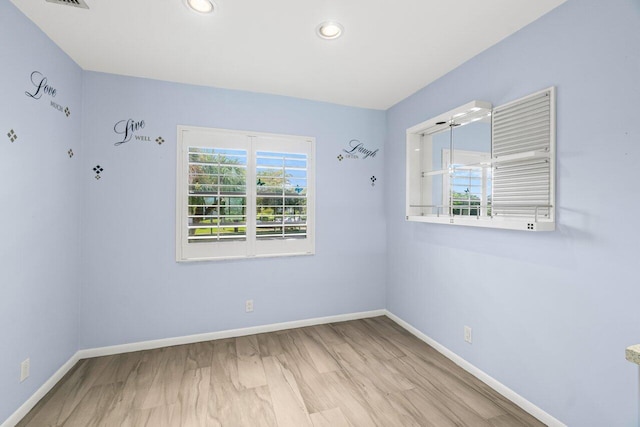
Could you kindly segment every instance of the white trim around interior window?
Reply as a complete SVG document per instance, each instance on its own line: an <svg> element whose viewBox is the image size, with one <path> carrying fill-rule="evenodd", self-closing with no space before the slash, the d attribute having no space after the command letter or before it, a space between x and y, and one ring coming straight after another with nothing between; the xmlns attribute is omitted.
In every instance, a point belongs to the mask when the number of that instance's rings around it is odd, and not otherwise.
<svg viewBox="0 0 640 427"><path fill-rule="evenodd" d="M176 258L178 262L278 256L310 255L315 253L315 138L311 137L186 126L178 126L177 152L176 207Z"/></svg>

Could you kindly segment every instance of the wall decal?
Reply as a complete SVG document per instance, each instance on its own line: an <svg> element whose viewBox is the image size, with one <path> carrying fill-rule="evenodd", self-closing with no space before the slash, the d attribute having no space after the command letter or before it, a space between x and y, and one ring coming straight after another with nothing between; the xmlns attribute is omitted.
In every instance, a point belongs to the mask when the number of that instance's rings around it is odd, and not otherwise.
<svg viewBox="0 0 640 427"><path fill-rule="evenodd" d="M362 159L373 158L375 157L379 150L379 149L372 150L367 148L362 142L356 139L352 139L349 143L347 148L343 149L343 152L346 153L344 157L348 159L359 159L362 155ZM338 158L340 161L342 159Z"/></svg>
<svg viewBox="0 0 640 427"><path fill-rule="evenodd" d="M57 90L48 83L47 77L38 71L34 71L31 73L30 80L34 87L33 92L25 91L25 95L36 100L41 99L43 95L48 95L55 98L57 94Z"/></svg>
<svg viewBox="0 0 640 427"><path fill-rule="evenodd" d="M157 139L156 137L156 142L160 145L162 145L165 141L162 137L158 137Z"/></svg>
<svg viewBox="0 0 640 427"><path fill-rule="evenodd" d="M69 109L68 108L64 109L63 108L62 106L58 104L53 101L50 101L50 106L58 111L67 115L68 118L70 113L70 111L68 115L65 111Z"/></svg>
<svg viewBox="0 0 640 427"><path fill-rule="evenodd" d="M338 161L341 161L345 158L341 155L343 154L341 154L337 156Z"/></svg>
<svg viewBox="0 0 640 427"><path fill-rule="evenodd" d="M135 133L145 128L145 120L136 121L133 119L129 119L127 120L121 120L117 122L114 126L114 132L119 135L122 135L122 140L113 144L116 146L129 142L133 136L136 140L147 141L151 141L151 138L147 136L135 135Z"/></svg>
<svg viewBox="0 0 640 427"><path fill-rule="evenodd" d="M40 100L45 95L54 98L57 96L57 89L55 88L49 83L48 78L38 71L33 71L30 76L30 80L33 87L32 89L25 91L25 95L35 100ZM69 117L71 113L68 107L63 108L61 105L51 100L49 105L53 108Z"/></svg>
<svg viewBox="0 0 640 427"><path fill-rule="evenodd" d="M260 186L264 186L265 184L265 182L261 181L260 177L257 182L257 185Z"/></svg>
<svg viewBox="0 0 640 427"><path fill-rule="evenodd" d="M97 180L101 179L100 173L103 172L104 169L99 165L98 165L92 169L96 173L95 178Z"/></svg>
<svg viewBox="0 0 640 427"><path fill-rule="evenodd" d="M74 155L74 153L72 149L69 149L67 153L70 158L72 158Z"/></svg>
<svg viewBox="0 0 640 427"><path fill-rule="evenodd" d="M11 129L7 134L8 137L12 143L16 141L18 137L16 133L15 133L13 129Z"/></svg>
<svg viewBox="0 0 640 427"><path fill-rule="evenodd" d="M373 176L370 178L371 182L371 186L375 186L375 183L377 179L375 176Z"/></svg>

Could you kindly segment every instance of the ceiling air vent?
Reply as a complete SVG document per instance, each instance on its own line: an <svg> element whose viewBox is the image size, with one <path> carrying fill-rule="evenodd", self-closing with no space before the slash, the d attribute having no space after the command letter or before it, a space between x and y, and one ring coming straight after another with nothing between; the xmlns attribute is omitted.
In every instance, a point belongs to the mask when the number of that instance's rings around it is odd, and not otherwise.
<svg viewBox="0 0 640 427"><path fill-rule="evenodd" d="M86 4L84 0L45 0L48 2L62 5L66 5L80 8L89 9L88 5Z"/></svg>

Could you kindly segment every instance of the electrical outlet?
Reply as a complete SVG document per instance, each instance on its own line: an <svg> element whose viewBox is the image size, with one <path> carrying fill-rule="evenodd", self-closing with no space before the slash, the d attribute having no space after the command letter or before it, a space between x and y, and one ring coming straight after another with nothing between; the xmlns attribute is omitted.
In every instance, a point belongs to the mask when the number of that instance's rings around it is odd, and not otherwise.
<svg viewBox="0 0 640 427"><path fill-rule="evenodd" d="M245 305L245 311L248 313L253 312L254 308L254 304L253 300L246 300Z"/></svg>
<svg viewBox="0 0 640 427"><path fill-rule="evenodd" d="M24 381L29 377L30 373L30 359L28 358L21 362L20 367L21 374L20 375L20 382Z"/></svg>
<svg viewBox="0 0 640 427"><path fill-rule="evenodd" d="M468 326L464 326L464 339L467 343L471 344L472 342L472 329Z"/></svg>

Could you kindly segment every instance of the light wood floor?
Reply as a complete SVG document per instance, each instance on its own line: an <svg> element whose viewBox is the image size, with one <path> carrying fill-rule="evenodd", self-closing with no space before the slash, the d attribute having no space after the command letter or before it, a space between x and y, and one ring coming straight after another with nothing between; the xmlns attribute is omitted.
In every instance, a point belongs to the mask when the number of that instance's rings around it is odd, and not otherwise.
<svg viewBox="0 0 640 427"><path fill-rule="evenodd" d="M19 427L167 426L292 427L428 426L519 427L544 425L385 317L331 324L83 360L79 362L65 377L20 423Z"/></svg>

